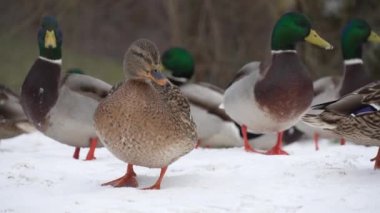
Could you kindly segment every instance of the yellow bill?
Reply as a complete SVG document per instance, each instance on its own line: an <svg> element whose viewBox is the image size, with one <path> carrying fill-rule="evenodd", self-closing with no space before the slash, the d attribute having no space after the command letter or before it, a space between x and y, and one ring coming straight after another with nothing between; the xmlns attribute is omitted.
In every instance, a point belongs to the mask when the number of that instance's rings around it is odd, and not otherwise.
<svg viewBox="0 0 380 213"><path fill-rule="evenodd" d="M45 34L45 48L47 48L51 47L52 48L56 48L57 45L56 40L55 34L53 30L47 30Z"/></svg>
<svg viewBox="0 0 380 213"><path fill-rule="evenodd" d="M380 36L376 33L373 31L372 30L367 40L370 42L379 43L380 43Z"/></svg>
<svg viewBox="0 0 380 213"><path fill-rule="evenodd" d="M305 41L306 41L317 46L327 49L333 49L333 46L325 40L319 36L315 30L311 29L309 34L306 38L305 36Z"/></svg>

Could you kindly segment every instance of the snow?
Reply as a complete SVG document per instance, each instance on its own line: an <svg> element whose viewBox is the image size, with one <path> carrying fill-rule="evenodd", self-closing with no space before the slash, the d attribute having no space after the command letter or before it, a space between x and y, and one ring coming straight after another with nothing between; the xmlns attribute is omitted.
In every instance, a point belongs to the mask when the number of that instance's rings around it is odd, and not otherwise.
<svg viewBox="0 0 380 213"><path fill-rule="evenodd" d="M377 153L377 147L367 147L350 144L342 146L321 140L321 151L315 152L311 141L297 143L284 148L292 155L288 156L269 156L247 153L240 148L222 149L197 149L170 165L163 182L161 191L145 191L132 188L122 188L102 187L100 184L123 175L126 169L126 164L116 159L104 147L96 151L97 161L72 160L73 148L53 141L37 132L2 141L0 145L0 213L11 212L169 212L346 212L379 212L380 204L377 200L380 188L380 171L373 170L373 163L368 160ZM140 187L149 186L155 182L159 174L159 169L151 169L140 167L135 167ZM81 157L84 158L89 149L81 149Z"/></svg>

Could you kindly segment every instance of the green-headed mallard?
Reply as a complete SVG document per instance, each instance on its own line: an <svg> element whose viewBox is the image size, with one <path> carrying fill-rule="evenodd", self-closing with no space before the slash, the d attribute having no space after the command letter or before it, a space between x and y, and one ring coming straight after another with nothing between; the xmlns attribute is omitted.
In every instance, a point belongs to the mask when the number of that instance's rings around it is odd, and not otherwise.
<svg viewBox="0 0 380 213"><path fill-rule="evenodd" d="M323 110L318 114L306 114L302 120L313 127L320 128L332 132L350 140L358 144L374 146L380 146L380 81L371 83L351 93L344 96L338 100L320 104L313 107L316 110ZM376 159L375 168L380 170L380 147L379 152L375 159Z"/></svg>
<svg viewBox="0 0 380 213"><path fill-rule="evenodd" d="M35 129L28 121L25 115L19 102L19 95L3 85L0 85L0 139L4 139L14 137L21 134L35 131Z"/></svg>
<svg viewBox="0 0 380 213"><path fill-rule="evenodd" d="M145 189L160 189L161 182L169 164L191 151L195 146L197 140L196 127L191 117L189 103L181 93L178 87L170 83L161 72L160 54L155 44L148 40L141 39L134 42L126 52L124 60L124 72L127 80L118 85L108 97L101 101L94 115L95 125L99 138L114 155L121 160L128 163L127 172L123 177L104 184L116 187L127 186L137 187L136 175L133 169L133 165L155 168L161 168L160 176L154 185Z"/></svg>
<svg viewBox="0 0 380 213"><path fill-rule="evenodd" d="M100 99L106 96L111 87L110 85L102 81L89 76L75 73L69 73L61 79L62 33L55 18L48 16L43 18L41 27L38 33L38 41L40 53L39 57L34 63L24 81L21 94L21 104L26 115L36 128L46 135L62 143L76 147L74 154L74 158L79 159L79 147L91 147L86 158L88 161L94 159L94 151L96 147L101 146L101 144L97 142L95 130L93 126L93 115Z"/></svg>
<svg viewBox="0 0 380 213"><path fill-rule="evenodd" d="M314 88L315 94L312 105L335 100L369 83L373 81L369 73L364 68L362 57L362 45L368 42L380 43L380 37L374 32L366 21L361 19L353 19L347 23L343 29L341 35L341 43L343 60L343 76L342 78L330 76L321 78L314 82ZM300 123L296 126L306 133L310 135L314 133L314 141L316 145L316 149L318 149L318 139L320 134L322 137L335 138L338 136L322 130L315 130ZM341 144L344 144L344 139L340 137ZM313 113L311 111L307 113Z"/></svg>
<svg viewBox="0 0 380 213"><path fill-rule="evenodd" d="M313 96L313 85L308 73L301 61L298 57L295 48L296 42L306 41L326 49L332 49L331 45L320 37L311 27L309 20L303 14L292 12L285 14L279 19L274 27L272 34L271 47L271 63L267 66L260 65L260 62L252 62L244 66L238 73L233 82L225 92L223 104L228 115L246 130L248 128L258 133L278 132L278 138L275 146L266 153L270 154L288 154L282 148L282 131L289 128L297 122L310 106ZM246 146L249 146L248 141L245 140Z"/></svg>
<svg viewBox="0 0 380 213"><path fill-rule="evenodd" d="M239 147L243 145L240 125L236 125L220 106L223 100L224 90L214 85L205 82L189 83L195 71L195 64L192 54L186 49L178 47L174 47L165 51L162 55L161 60L168 78L173 84L179 86L185 97L189 100L191 109L191 114L197 126L198 140L198 146L210 148L231 147ZM248 132L247 136L250 144L261 150L266 150L272 147L275 142L275 134L253 134ZM301 136L299 131L286 131L284 137L285 142L292 142Z"/></svg>

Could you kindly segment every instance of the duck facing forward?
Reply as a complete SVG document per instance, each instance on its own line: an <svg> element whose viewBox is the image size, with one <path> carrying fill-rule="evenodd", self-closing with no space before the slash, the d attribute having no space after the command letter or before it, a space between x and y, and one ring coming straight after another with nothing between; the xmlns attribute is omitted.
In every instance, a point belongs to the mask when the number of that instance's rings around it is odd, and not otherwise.
<svg viewBox="0 0 380 213"><path fill-rule="evenodd" d="M94 153L96 147L103 146L97 140L95 130L93 126L93 115L100 99L106 96L112 86L102 81L89 76L76 73L69 73L61 79L62 33L55 18L48 16L43 18L41 27L38 33L38 42L40 53L39 57L30 69L22 85L21 100L22 107L28 119L36 128L47 136L64 144L76 147L73 158L78 159L80 147L90 147L86 160L95 160Z"/></svg>
<svg viewBox="0 0 380 213"><path fill-rule="evenodd" d="M246 65L240 70L232 83L227 89L224 96L223 105L228 115L239 124L241 124L246 133L247 128L256 133L261 133L278 132L277 144L266 154L288 154L282 148L282 141L283 131L289 128L297 122L310 106L313 98L313 88L311 79L298 56L295 47L296 43L306 41L326 49L332 49L331 45L320 37L311 27L310 21L303 14L293 12L285 14L279 19L274 27L272 34L271 47L272 51L271 58L271 62L267 67L257 62L252 62ZM247 140L245 140L245 146L249 146ZM251 148L250 151L256 151Z"/></svg>
<svg viewBox="0 0 380 213"><path fill-rule="evenodd" d="M178 87L170 83L160 71L161 67L160 56L156 45L149 40L141 39L134 42L126 52L124 60L124 73L127 78L105 99L101 101L94 115L95 127L99 137L108 149L118 158L128 164L126 174L122 177L104 184L116 187L127 186L134 187L138 186L133 167L135 165L151 168L161 168L161 173L156 183L146 189L160 189L161 182L169 165L182 156L193 150L197 141L196 127L190 115L190 107L188 101L181 93Z"/></svg>
<svg viewBox="0 0 380 213"><path fill-rule="evenodd" d="M376 146L380 146L380 80L369 84L335 101L320 104L313 107L316 110L321 110L320 114L307 114L301 119L306 123L316 128L321 128L339 135L350 140L355 143L363 145ZM377 155L374 159L375 161L375 169L380 169L380 147Z"/></svg>

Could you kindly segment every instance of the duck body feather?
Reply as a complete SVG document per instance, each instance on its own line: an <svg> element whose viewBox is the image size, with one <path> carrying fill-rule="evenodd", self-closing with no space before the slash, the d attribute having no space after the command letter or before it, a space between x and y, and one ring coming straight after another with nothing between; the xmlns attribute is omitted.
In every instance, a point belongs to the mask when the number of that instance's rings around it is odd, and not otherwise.
<svg viewBox="0 0 380 213"><path fill-rule="evenodd" d="M296 53L292 52L272 55L272 60L271 65L262 70L257 64L253 67L249 65L244 66L240 72L247 73L232 84L226 91L224 98L224 105L227 113L234 120L241 124L245 124L250 129L258 133L265 133L282 131L289 128L296 123L309 107L311 103L313 90L311 81ZM250 71L243 71L247 69Z"/></svg>
<svg viewBox="0 0 380 213"><path fill-rule="evenodd" d="M115 91L102 101L95 113L95 126L101 140L105 145L117 158L130 164L153 168L161 168L168 165L189 152L194 148L197 140L197 136L195 130L196 127L190 115L190 107L186 99L182 95L178 87L168 83L163 87L156 85L150 81L138 78L132 78L120 85Z"/></svg>

